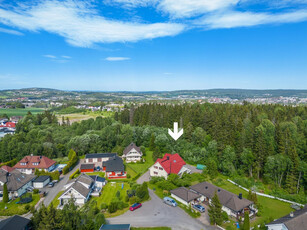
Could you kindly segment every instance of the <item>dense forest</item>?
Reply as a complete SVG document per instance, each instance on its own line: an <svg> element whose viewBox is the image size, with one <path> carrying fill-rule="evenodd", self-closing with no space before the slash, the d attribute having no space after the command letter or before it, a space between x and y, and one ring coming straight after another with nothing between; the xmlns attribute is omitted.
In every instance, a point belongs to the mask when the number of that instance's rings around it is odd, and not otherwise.
<svg viewBox="0 0 307 230"><path fill-rule="evenodd" d="M4 162L15 158L20 159L25 155L34 154L40 154L53 158L67 156L70 149L74 149L78 155L99 152L116 152L121 155L125 147L133 141L139 146L148 148L154 152L153 157L156 159L166 153L179 153L186 162L193 164L201 163L231 178L248 178L268 184L275 190L298 197L297 201L306 202L307 176L307 164L306 159L307 147L306 143L307 131L307 108L275 105L255 105L205 104L165 105L151 104L125 110L119 114L115 114L114 118L105 118L99 117L76 123L59 125L55 116L48 111L41 114L34 115L30 113L17 124L17 130L15 135L6 135L0 142L0 161ZM184 135L175 142L168 134L167 129L172 127L174 121L178 121L184 129Z"/></svg>

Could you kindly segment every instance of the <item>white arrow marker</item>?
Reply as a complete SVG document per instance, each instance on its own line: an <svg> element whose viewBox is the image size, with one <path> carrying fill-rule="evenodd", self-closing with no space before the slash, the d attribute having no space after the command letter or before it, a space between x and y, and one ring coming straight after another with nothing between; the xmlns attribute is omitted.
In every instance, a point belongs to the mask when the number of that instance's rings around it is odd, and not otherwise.
<svg viewBox="0 0 307 230"><path fill-rule="evenodd" d="M181 129L178 133L178 122L174 122L174 132L172 132L169 128L168 130L168 134L176 141L183 133L183 129Z"/></svg>

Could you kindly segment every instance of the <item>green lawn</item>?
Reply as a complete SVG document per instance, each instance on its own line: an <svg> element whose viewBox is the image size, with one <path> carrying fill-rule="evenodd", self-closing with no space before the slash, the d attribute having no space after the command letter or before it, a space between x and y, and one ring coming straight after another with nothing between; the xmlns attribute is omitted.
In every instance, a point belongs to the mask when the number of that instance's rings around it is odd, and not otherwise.
<svg viewBox="0 0 307 230"><path fill-rule="evenodd" d="M132 227L131 230L171 230L171 228L169 227Z"/></svg>
<svg viewBox="0 0 307 230"><path fill-rule="evenodd" d="M20 199L21 198L16 198L18 199L13 200L6 204L5 204L2 202L0 202L0 216L7 216L16 215L20 215L24 214L28 212L29 211L25 210L25 206L28 204L16 204ZM40 199L40 195L38 194L32 194L32 202L28 203L31 206L35 206ZM6 205L7 209L4 209Z"/></svg>
<svg viewBox="0 0 307 230"><path fill-rule="evenodd" d="M29 111L33 114L35 114L40 113L44 111L44 109L38 108L32 108L18 109L20 108L14 109L5 109L1 108L0 111L0 115L3 114L7 114L9 117L14 116L25 116L28 112Z"/></svg>
<svg viewBox="0 0 307 230"><path fill-rule="evenodd" d="M256 217L251 223L251 226L257 225L263 222L269 218L272 217L270 218L276 219L286 215L293 211L290 204L285 202L280 201L275 199L268 198L260 196L257 196L258 200L258 201L262 206L262 213L260 217ZM223 179L222 183L216 185L224 189L236 194L242 193L244 198L247 198L248 192L227 181Z"/></svg>
<svg viewBox="0 0 307 230"><path fill-rule="evenodd" d="M92 173L85 173L88 175L97 175L101 177L105 177L105 172L94 172Z"/></svg>
<svg viewBox="0 0 307 230"><path fill-rule="evenodd" d="M51 203L52 203L55 208L58 206L60 201L58 199L64 192L65 191L60 191L56 196Z"/></svg>
<svg viewBox="0 0 307 230"><path fill-rule="evenodd" d="M145 163L130 163L125 165L129 166L127 168L127 172L129 169L129 167L135 172L135 175L139 173L141 174L145 173L148 169L148 168L154 164L152 157L153 152L148 149L146 149ZM131 176L133 177L132 174Z"/></svg>
<svg viewBox="0 0 307 230"><path fill-rule="evenodd" d="M116 199L116 192L119 191L121 195L120 196L122 200L124 200L126 195L126 191L131 188L130 187L128 183L124 183L124 186L122 190L122 184L121 182L117 182L113 183L112 182L108 182L103 188L102 194L98 197L93 197L92 199L97 201L97 205L100 209L101 204L104 203L109 204L113 201L112 200Z"/></svg>

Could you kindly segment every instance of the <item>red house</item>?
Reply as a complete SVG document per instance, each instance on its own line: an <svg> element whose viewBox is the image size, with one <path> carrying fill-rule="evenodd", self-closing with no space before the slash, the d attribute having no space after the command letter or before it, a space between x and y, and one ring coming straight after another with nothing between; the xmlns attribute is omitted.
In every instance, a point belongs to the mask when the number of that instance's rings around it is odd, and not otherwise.
<svg viewBox="0 0 307 230"><path fill-rule="evenodd" d="M57 162L44 156L37 156L29 155L31 156L26 156L21 160L13 167L23 173L29 174L33 174L35 171L35 169L43 170L47 172L48 172L52 171L55 167Z"/></svg>
<svg viewBox="0 0 307 230"><path fill-rule="evenodd" d="M80 168L80 172L83 173L90 172L94 172L95 166L95 164L81 164Z"/></svg>
<svg viewBox="0 0 307 230"><path fill-rule="evenodd" d="M187 173L191 173L191 170L184 166L187 164L185 162L180 156L178 153L174 154L172 154L166 153L162 159L158 158L153 166L151 166L149 170L150 172L150 176L154 176L163 177L167 179L168 174L174 174L181 175L186 172Z"/></svg>

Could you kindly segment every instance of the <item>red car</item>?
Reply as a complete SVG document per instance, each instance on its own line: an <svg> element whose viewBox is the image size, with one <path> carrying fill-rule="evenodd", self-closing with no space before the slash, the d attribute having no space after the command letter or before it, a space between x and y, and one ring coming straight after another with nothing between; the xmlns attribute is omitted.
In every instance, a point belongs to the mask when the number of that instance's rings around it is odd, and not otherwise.
<svg viewBox="0 0 307 230"><path fill-rule="evenodd" d="M140 203L137 203L133 204L130 208L129 207L130 211L134 211L134 210L139 208L143 205Z"/></svg>

